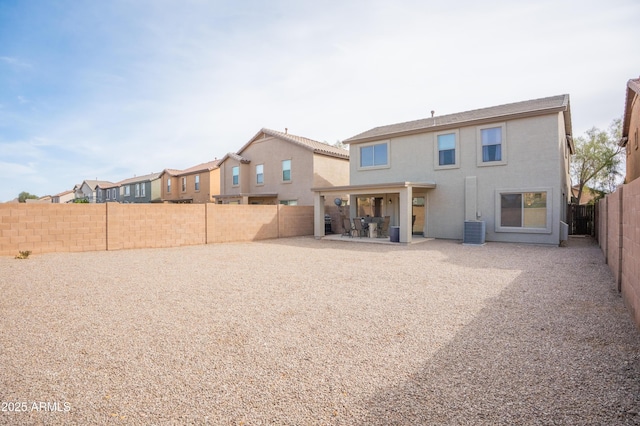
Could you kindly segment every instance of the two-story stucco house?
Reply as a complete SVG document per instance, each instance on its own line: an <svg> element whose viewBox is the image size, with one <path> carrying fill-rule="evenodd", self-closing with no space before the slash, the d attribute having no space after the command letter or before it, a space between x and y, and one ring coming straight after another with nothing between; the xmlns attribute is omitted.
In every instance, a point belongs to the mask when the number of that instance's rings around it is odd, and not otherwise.
<svg viewBox="0 0 640 426"><path fill-rule="evenodd" d="M184 170L166 169L161 173L162 199L163 202L177 203L202 203L213 202L215 196L219 194L220 190L220 175L219 166L220 160L215 160L197 165Z"/></svg>
<svg viewBox="0 0 640 426"><path fill-rule="evenodd" d="M161 186L160 173L151 173L151 174L130 178L119 182L120 189L119 200L123 203L140 203L161 202Z"/></svg>
<svg viewBox="0 0 640 426"><path fill-rule="evenodd" d="M311 188L315 186L346 185L349 181L349 154L347 150L299 136L263 128L237 152L228 154L220 161L220 194L215 197L218 203L308 205L313 205L314 200Z"/></svg>
<svg viewBox="0 0 640 426"><path fill-rule="evenodd" d="M75 198L78 199L82 199L86 200L91 203L97 202L97 198L96 187L99 185L113 185L113 183L108 181L92 180L84 180L82 184L74 186Z"/></svg>
<svg viewBox="0 0 640 426"><path fill-rule="evenodd" d="M640 155L639 142L640 112L640 78L636 79L632 79L627 82L625 106L622 130L622 139L619 144L626 149L626 172L625 183L628 183L640 177Z"/></svg>
<svg viewBox="0 0 640 426"><path fill-rule="evenodd" d="M101 183L96 186L95 190L96 194L96 203L113 202L118 202L120 194L120 183Z"/></svg>
<svg viewBox="0 0 640 426"><path fill-rule="evenodd" d="M349 192L351 218L365 214L391 216L391 225L399 226L399 243L409 243L414 233L429 237L462 240L466 222L484 222L486 241L493 241L559 244L561 236L561 223L566 216L566 207L571 195L569 171L569 163L573 148L569 95L560 95L374 128L344 141L350 145L350 185L340 188L314 188L316 198L314 233L319 238L324 235L323 216L324 198L331 198L337 193Z"/></svg>

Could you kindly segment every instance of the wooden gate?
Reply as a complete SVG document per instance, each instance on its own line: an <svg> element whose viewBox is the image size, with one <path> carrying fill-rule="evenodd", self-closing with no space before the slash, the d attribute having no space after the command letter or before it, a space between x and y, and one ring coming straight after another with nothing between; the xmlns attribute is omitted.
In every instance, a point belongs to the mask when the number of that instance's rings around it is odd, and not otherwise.
<svg viewBox="0 0 640 426"><path fill-rule="evenodd" d="M594 217L595 205L581 205L569 204L567 211L568 216L566 221L569 225L569 235L594 235Z"/></svg>

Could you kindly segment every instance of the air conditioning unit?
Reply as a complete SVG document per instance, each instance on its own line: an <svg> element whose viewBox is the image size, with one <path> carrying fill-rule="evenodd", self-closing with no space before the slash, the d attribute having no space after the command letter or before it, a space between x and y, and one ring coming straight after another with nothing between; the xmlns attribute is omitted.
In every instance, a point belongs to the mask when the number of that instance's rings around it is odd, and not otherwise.
<svg viewBox="0 0 640 426"><path fill-rule="evenodd" d="M485 245L485 237L486 225L484 221L465 221L464 226L463 240L463 244L468 245Z"/></svg>

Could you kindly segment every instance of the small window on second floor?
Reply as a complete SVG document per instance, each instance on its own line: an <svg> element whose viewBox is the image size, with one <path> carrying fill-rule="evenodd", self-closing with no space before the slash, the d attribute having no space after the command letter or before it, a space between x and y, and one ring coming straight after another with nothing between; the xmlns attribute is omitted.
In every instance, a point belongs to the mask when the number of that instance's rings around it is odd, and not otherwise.
<svg viewBox="0 0 640 426"><path fill-rule="evenodd" d="M446 169L459 167L459 159L458 130L454 131L450 131L436 134L435 151L436 160L435 161L435 169Z"/></svg>
<svg viewBox="0 0 640 426"><path fill-rule="evenodd" d="M236 166L232 167L232 185L235 186L239 185L239 166Z"/></svg>
<svg viewBox="0 0 640 426"><path fill-rule="evenodd" d="M117 200L117 191L115 187L113 190L112 188L112 198L113 200Z"/></svg>
<svg viewBox="0 0 640 426"><path fill-rule="evenodd" d="M195 190L198 191L199 191L200 187L200 179L199 175L196 175L195 178Z"/></svg>
<svg viewBox="0 0 640 426"><path fill-rule="evenodd" d="M167 181L167 193L170 193L171 191L171 178L168 178Z"/></svg>
<svg viewBox="0 0 640 426"><path fill-rule="evenodd" d="M282 163L282 181L287 182L291 181L291 160L283 160Z"/></svg>
<svg viewBox="0 0 640 426"><path fill-rule="evenodd" d="M126 185L124 188L124 195L128 197L129 195L130 197L130 185Z"/></svg>
<svg viewBox="0 0 640 426"><path fill-rule="evenodd" d="M141 186L141 197L145 197L146 193L145 194L146 188L146 187L145 183L140 184Z"/></svg>
<svg viewBox="0 0 640 426"><path fill-rule="evenodd" d="M183 177L182 180L182 192L185 192L186 190L186 177Z"/></svg>
<svg viewBox="0 0 640 426"><path fill-rule="evenodd" d="M507 144L506 127L505 123L483 126L478 128L477 139L478 143L477 160L477 166L485 166L502 165L507 164Z"/></svg>
<svg viewBox="0 0 640 426"><path fill-rule="evenodd" d="M256 184L260 185L263 184L264 184L264 166L261 164L256 166Z"/></svg>

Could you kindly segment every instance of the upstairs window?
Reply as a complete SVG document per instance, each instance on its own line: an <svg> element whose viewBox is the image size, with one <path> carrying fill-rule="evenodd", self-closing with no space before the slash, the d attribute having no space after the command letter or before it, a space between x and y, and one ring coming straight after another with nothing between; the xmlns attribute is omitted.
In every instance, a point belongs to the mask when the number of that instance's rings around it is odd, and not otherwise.
<svg viewBox="0 0 640 426"><path fill-rule="evenodd" d="M195 178L195 190L198 191L199 191L200 187L200 180L199 175L196 175Z"/></svg>
<svg viewBox="0 0 640 426"><path fill-rule="evenodd" d="M139 184L135 184L135 197L140 197L140 184L138 183Z"/></svg>
<svg viewBox="0 0 640 426"><path fill-rule="evenodd" d="M182 188L181 187L183 193L184 192L186 191L187 181L186 177L183 177L182 180L182 186L181 184Z"/></svg>
<svg viewBox="0 0 640 426"><path fill-rule="evenodd" d="M112 190L112 198L113 200L117 200L117 192L115 188L113 189Z"/></svg>
<svg viewBox="0 0 640 426"><path fill-rule="evenodd" d="M478 128L478 166L483 166L502 165L507 163L506 159L507 155L506 150L506 127L504 123L498 124L483 126Z"/></svg>
<svg viewBox="0 0 640 426"><path fill-rule="evenodd" d="M124 188L125 192L124 190L124 195L128 197L129 195L130 197L130 185L126 185Z"/></svg>
<svg viewBox="0 0 640 426"><path fill-rule="evenodd" d="M140 184L141 189L140 193L141 191L141 197L145 197L146 186L145 183L141 183L143 184Z"/></svg>
<svg viewBox="0 0 640 426"><path fill-rule="evenodd" d="M256 184L260 185L263 184L264 184L264 167L262 164L256 166Z"/></svg>
<svg viewBox="0 0 640 426"><path fill-rule="evenodd" d="M283 160L282 163L282 181L287 182L291 181L291 160Z"/></svg>
<svg viewBox="0 0 640 426"><path fill-rule="evenodd" d="M170 193L171 191L171 180L170 176L167 180L167 193Z"/></svg>
<svg viewBox="0 0 640 426"><path fill-rule="evenodd" d="M459 135L457 130L454 131L449 131L440 133L436 133L435 154L436 158L435 163L435 169L440 169L459 168L459 145L458 143Z"/></svg>
<svg viewBox="0 0 640 426"><path fill-rule="evenodd" d="M502 143L502 139L501 128L497 127L496 128L482 129L481 132L482 142L483 162L498 161L502 161L501 149Z"/></svg>
<svg viewBox="0 0 640 426"><path fill-rule="evenodd" d="M388 142L369 145L361 146L359 151L360 153L360 168L375 167L381 167L388 166Z"/></svg>
<svg viewBox="0 0 640 426"><path fill-rule="evenodd" d="M239 185L239 166L236 166L232 167L232 185L236 186Z"/></svg>

